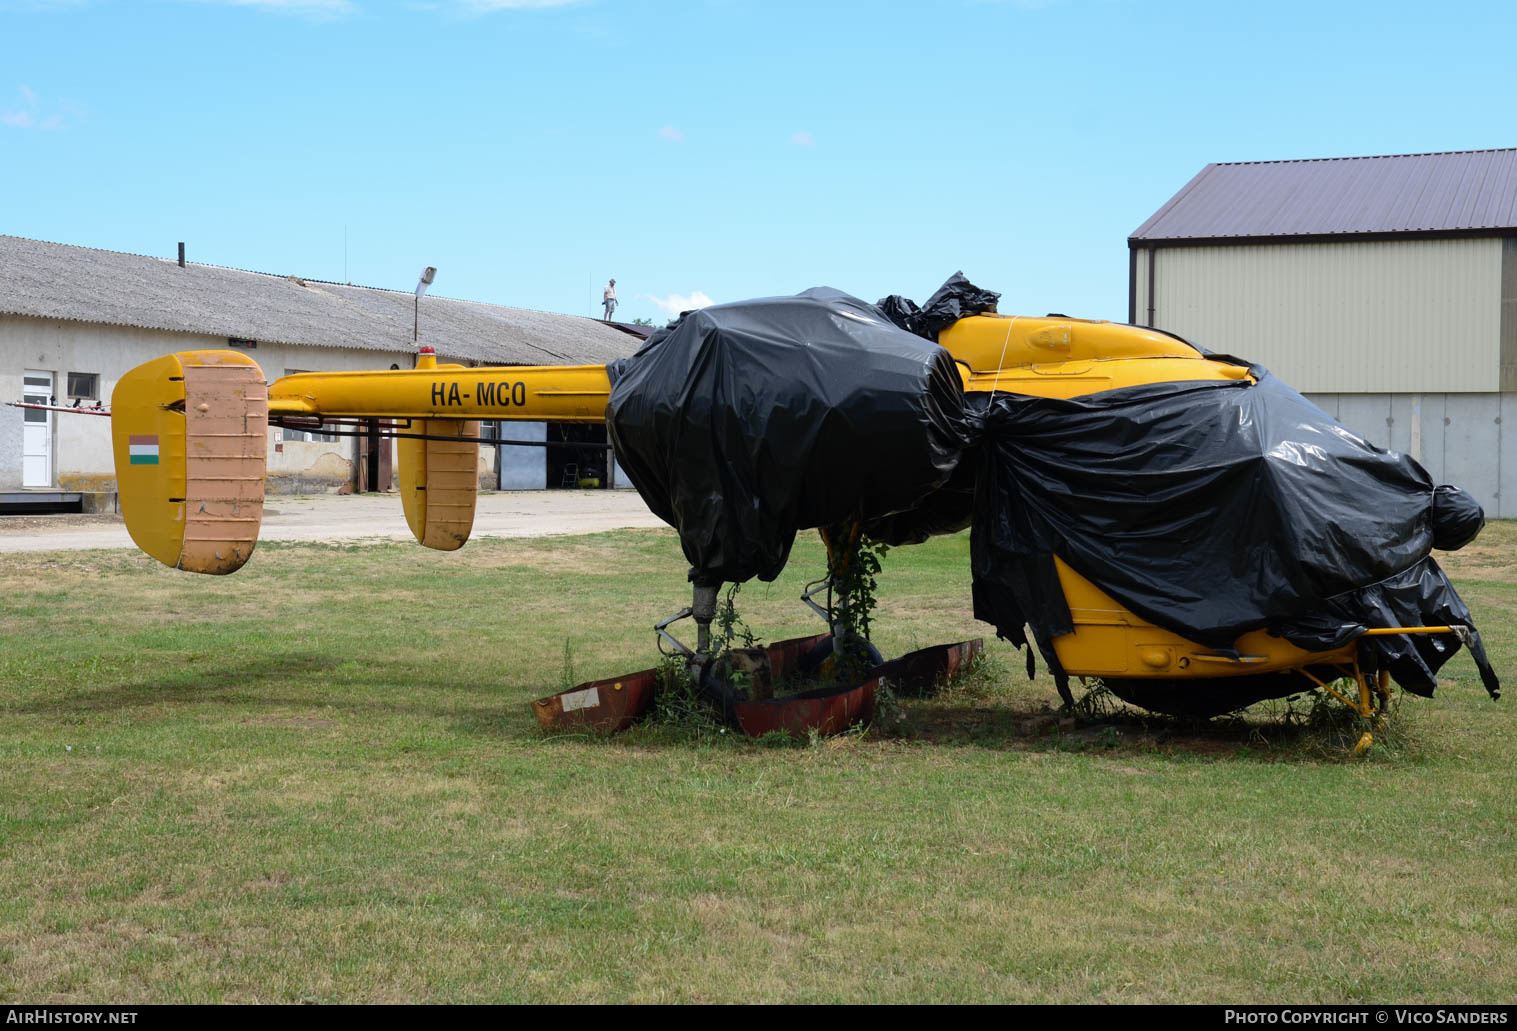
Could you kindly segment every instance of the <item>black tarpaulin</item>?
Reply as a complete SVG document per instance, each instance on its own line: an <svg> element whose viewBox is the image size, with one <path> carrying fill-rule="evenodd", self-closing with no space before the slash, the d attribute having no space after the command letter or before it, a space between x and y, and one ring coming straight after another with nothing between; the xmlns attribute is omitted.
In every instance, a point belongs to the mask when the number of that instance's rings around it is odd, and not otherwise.
<svg viewBox="0 0 1517 1031"><path fill-rule="evenodd" d="M923 499L950 480L963 447L963 390L953 359L943 348L894 326L877 307L828 287L798 294L709 307L686 314L674 327L655 333L637 354L607 366L613 385L607 412L607 426L624 470L652 510L677 529L694 578L702 582L772 580L783 569L797 530L854 520L873 521L915 509Z"/></svg>
<svg viewBox="0 0 1517 1031"><path fill-rule="evenodd" d="M1000 294L976 286L959 271L952 276L920 306L913 301L900 295L890 295L878 301L876 306L896 325L914 334L936 342L940 332L961 318L976 314L996 312Z"/></svg>
<svg viewBox="0 0 1517 1031"><path fill-rule="evenodd" d="M1067 400L1004 395L976 397L980 447L972 548L976 615L1019 644L1028 625L1050 666L1059 671L1051 639L1074 629L1053 564L1055 554L1141 617L1227 655L1242 633L1265 627L1304 647L1338 646L1361 635L1365 627L1468 624L1468 611L1429 553L1435 542L1434 499L1440 497L1442 535L1455 538L1481 518L1464 492L1439 492L1416 461L1367 443L1257 366L1254 381L1186 382L1130 387ZM1361 637L1370 668L1387 667L1403 687L1431 691L1437 669L1457 647L1453 637ZM1497 685L1475 635L1472 651L1493 694Z"/></svg>
<svg viewBox="0 0 1517 1031"><path fill-rule="evenodd" d="M863 529L868 538L892 546L923 543L931 537L956 533L970 527L973 518L977 467L972 451L966 451L954 473L943 486L927 495L913 508L866 522Z"/></svg>
<svg viewBox="0 0 1517 1031"><path fill-rule="evenodd" d="M1470 624L1469 613L1429 551L1464 544L1484 525L1480 506L1462 490L1435 486L1415 460L1373 447L1257 366L1253 379L1143 385L1065 400L1006 394L965 396L951 355L932 341L959 316L993 310L997 297L957 274L921 307L894 294L874 306L832 289L704 308L653 335L637 355L612 364L607 424L623 468L652 510L676 528L697 582L772 580L785 565L797 530L859 520L874 538L898 545L972 526L974 614L1020 645L1026 625L1065 689L1051 641L1074 629L1053 560L1056 555L1141 617L1227 655L1239 635L1264 628L1314 652L1358 641L1365 668L1386 669L1407 689L1429 694L1458 641L1449 635L1365 636L1365 628ZM1466 640L1493 695L1500 688L1472 629Z"/></svg>
<svg viewBox="0 0 1517 1031"><path fill-rule="evenodd" d="M1289 622L1275 629L1301 648L1309 644L1312 623L1338 615L1340 629L1350 632L1347 637L1328 646L1332 648L1357 637L1361 663L1368 672L1386 668L1398 685L1416 694L1432 697L1437 683L1436 673L1458 650L1462 638L1439 634L1416 634L1362 637L1363 627L1458 626L1470 628L1462 642L1468 647L1491 697L1499 697L1500 686L1468 609L1434 558L1430 555L1408 569L1382 581L1326 601L1322 616Z"/></svg>
<svg viewBox="0 0 1517 1031"><path fill-rule="evenodd" d="M1485 524L1483 509L1473 497L1459 487L1450 485L1439 485L1435 491L1431 515L1434 548L1450 551L1459 549L1473 541Z"/></svg>

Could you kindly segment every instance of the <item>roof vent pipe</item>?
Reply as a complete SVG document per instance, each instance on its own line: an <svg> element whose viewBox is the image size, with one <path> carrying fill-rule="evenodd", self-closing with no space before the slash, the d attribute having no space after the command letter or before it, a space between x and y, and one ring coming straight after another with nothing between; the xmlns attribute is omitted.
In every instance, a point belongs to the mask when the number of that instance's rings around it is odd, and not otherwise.
<svg viewBox="0 0 1517 1031"><path fill-rule="evenodd" d="M178 244L178 267L185 268L185 243L181 241Z"/></svg>

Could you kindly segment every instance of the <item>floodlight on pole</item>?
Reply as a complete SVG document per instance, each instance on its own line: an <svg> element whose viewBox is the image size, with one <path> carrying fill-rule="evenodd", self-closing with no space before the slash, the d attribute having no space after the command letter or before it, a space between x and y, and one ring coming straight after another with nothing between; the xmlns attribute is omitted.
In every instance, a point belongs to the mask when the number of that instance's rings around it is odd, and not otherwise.
<svg viewBox="0 0 1517 1031"><path fill-rule="evenodd" d="M415 293L415 302L413 308L413 345L417 342L419 333L419 302L429 286L434 280L437 269L428 265L422 272Z"/></svg>

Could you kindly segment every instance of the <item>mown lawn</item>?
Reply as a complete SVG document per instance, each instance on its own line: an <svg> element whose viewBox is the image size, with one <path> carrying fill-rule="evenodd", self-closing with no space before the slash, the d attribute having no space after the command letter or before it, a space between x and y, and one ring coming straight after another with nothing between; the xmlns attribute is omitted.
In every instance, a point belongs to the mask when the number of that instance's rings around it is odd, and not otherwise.
<svg viewBox="0 0 1517 1031"><path fill-rule="evenodd" d="M688 603L684 563L670 531L528 541L477 541L453 555L407 546L265 546L232 578L191 577L126 551L0 557L0 1000L15 1001L1508 1001L1517 996L1516 698L1491 703L1462 655L1437 699L1401 701L1398 742L1357 760L1332 743L1287 733L1268 720L1207 726L1125 720L1061 729L1049 680L1027 681L1015 650L989 645L991 672L928 701L908 701L902 730L783 748L679 729L644 726L612 740L543 736L527 703L566 684L654 664L652 623ZM889 554L875 636L886 654L988 632L970 618L968 540L963 536ZM1480 543L1448 561L1502 672L1517 680L1517 525L1493 523ZM806 536L780 582L744 588L741 611L766 640L816 631L795 596L821 569L821 548Z"/></svg>

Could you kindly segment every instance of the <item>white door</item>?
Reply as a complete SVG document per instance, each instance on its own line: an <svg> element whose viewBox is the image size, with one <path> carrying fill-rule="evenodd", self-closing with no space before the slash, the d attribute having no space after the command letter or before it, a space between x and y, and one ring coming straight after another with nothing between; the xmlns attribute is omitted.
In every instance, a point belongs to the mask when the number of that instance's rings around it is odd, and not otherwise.
<svg viewBox="0 0 1517 1031"><path fill-rule="evenodd" d="M24 423L23 436L23 487L48 487L53 485L52 457L53 412L33 409L22 409ZM23 402L34 404L50 404L53 393L53 373L27 370L24 374Z"/></svg>

